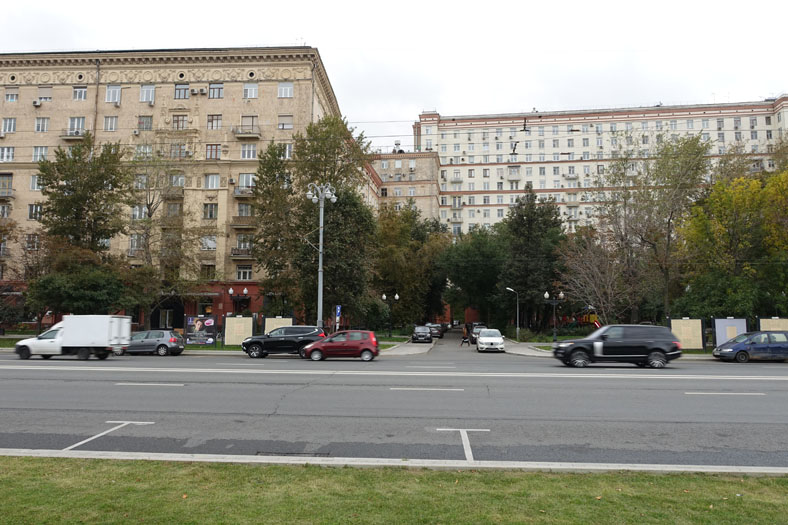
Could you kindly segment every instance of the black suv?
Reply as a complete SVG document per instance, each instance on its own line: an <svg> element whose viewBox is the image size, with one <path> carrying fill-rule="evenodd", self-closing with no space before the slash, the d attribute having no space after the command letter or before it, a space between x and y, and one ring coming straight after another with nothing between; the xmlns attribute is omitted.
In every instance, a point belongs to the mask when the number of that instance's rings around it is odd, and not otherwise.
<svg viewBox="0 0 788 525"><path fill-rule="evenodd" d="M646 325L608 325L600 328L584 339L568 340L553 343L554 356L568 366L585 367L594 362L628 362L643 367L647 365L654 368L662 368L671 360L681 357L681 345L678 339L667 327Z"/></svg>
<svg viewBox="0 0 788 525"><path fill-rule="evenodd" d="M276 328L267 334L254 336L245 339L241 345L243 350L252 358L266 357L270 354L299 354L303 358L305 354L304 347L308 344L320 340L326 336L324 330L316 326L292 326Z"/></svg>

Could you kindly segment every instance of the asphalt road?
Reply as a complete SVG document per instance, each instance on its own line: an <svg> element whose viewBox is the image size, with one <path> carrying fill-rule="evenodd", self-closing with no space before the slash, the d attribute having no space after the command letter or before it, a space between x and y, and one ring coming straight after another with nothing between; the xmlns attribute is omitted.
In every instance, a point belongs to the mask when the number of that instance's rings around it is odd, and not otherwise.
<svg viewBox="0 0 788 525"><path fill-rule="evenodd" d="M127 356L83 362L68 358L18 360L15 355L0 355L0 449L15 449L233 455L308 458L372 458L501 462L539 462L788 467L788 365L780 363L727 364L706 360L679 359L662 370L641 369L627 364L570 369L553 359L502 354L480 354L459 344L459 334L451 332L424 355L382 357L369 363L349 359L313 362L287 356L253 360L239 355L159 357Z"/></svg>

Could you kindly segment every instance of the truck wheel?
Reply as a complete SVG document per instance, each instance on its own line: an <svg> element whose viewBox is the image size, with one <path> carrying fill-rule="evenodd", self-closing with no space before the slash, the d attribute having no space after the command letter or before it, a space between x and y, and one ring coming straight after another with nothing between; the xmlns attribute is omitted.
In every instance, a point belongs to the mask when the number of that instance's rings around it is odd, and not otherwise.
<svg viewBox="0 0 788 525"><path fill-rule="evenodd" d="M122 348L114 348L113 350L113 354L116 356L122 356L125 354L125 350Z"/></svg>
<svg viewBox="0 0 788 525"><path fill-rule="evenodd" d="M110 353L109 351L105 350L104 351L100 351L95 354L98 359L103 360L107 359Z"/></svg>
<svg viewBox="0 0 788 525"><path fill-rule="evenodd" d="M165 356L169 355L169 350L167 346L165 345L159 345L156 350L156 354L159 356Z"/></svg>
<svg viewBox="0 0 788 525"><path fill-rule="evenodd" d="M20 347L18 350L18 354L20 359L29 359L31 354L29 348L25 347Z"/></svg>
<svg viewBox="0 0 788 525"><path fill-rule="evenodd" d="M249 348L248 355L252 358L259 358L263 357L263 349L261 345L259 344L252 344Z"/></svg>
<svg viewBox="0 0 788 525"><path fill-rule="evenodd" d="M91 352L89 348L79 348L77 354L78 359L81 360L88 360L90 356Z"/></svg>

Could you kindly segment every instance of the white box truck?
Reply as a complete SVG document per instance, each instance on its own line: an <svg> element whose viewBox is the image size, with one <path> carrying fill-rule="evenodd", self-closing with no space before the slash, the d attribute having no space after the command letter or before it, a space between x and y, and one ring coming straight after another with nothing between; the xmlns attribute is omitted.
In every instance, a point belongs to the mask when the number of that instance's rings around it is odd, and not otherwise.
<svg viewBox="0 0 788 525"><path fill-rule="evenodd" d="M82 360L87 360L92 353L99 359L106 359L115 349L120 353L126 350L129 344L131 331L131 318L127 316L109 315L68 315L63 317L62 321L54 325L47 331L34 338L25 339L16 343L15 348L20 359L27 359L32 355L41 355L45 360L54 355L75 355Z"/></svg>

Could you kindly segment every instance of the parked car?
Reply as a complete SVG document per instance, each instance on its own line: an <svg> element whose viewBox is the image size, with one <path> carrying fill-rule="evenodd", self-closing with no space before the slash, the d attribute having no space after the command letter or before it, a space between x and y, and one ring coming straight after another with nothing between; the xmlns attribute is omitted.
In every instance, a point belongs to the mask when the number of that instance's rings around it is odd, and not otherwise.
<svg viewBox="0 0 788 525"><path fill-rule="evenodd" d="M125 353L144 353L155 354L161 356L171 355L176 356L181 354L185 347L185 341L182 335L174 331L165 329L158 329L154 330L136 332L131 335L130 341L125 351L122 349L114 350L114 355L122 355Z"/></svg>
<svg viewBox="0 0 788 525"><path fill-rule="evenodd" d="M411 339L412 342L420 342L431 343L433 339L432 337L430 328L423 326L415 326Z"/></svg>
<svg viewBox="0 0 788 525"><path fill-rule="evenodd" d="M488 351L493 351L504 352L504 340L499 330L495 329L482 329L478 334L476 341L476 346L477 352Z"/></svg>
<svg viewBox="0 0 788 525"><path fill-rule="evenodd" d="M373 331L349 330L337 332L324 339L308 344L304 348L305 357L314 361L319 361L329 357L357 357L364 361L370 361L379 355L379 348L377 339Z"/></svg>
<svg viewBox="0 0 788 525"><path fill-rule="evenodd" d="M433 323L428 323L424 326L427 326L430 330L431 336L434 338L442 338L443 336L443 332L440 326L440 325Z"/></svg>
<svg viewBox="0 0 788 525"><path fill-rule="evenodd" d="M724 361L736 361L744 364L750 360L776 360L783 361L788 360L788 332L782 331L755 331L741 334L716 347L713 352L713 356Z"/></svg>
<svg viewBox="0 0 788 525"><path fill-rule="evenodd" d="M483 329L487 329L486 325L480 324L475 324L472 329L471 333L469 335L470 340L470 344L476 344L478 336L478 335Z"/></svg>
<svg viewBox="0 0 788 525"><path fill-rule="evenodd" d="M642 367L647 365L654 368L663 368L669 361L681 357L681 345L678 339L667 327L643 325L608 325L600 328L585 338L581 339L561 341L553 344L553 356L568 366L585 367L594 362L629 362Z"/></svg>
<svg viewBox="0 0 788 525"><path fill-rule="evenodd" d="M252 358L263 358L271 354L299 354L302 358L306 357L304 347L310 343L320 340L326 336L322 328L315 326L306 326L302 325L276 328L268 333L247 338L241 344L243 350Z"/></svg>

